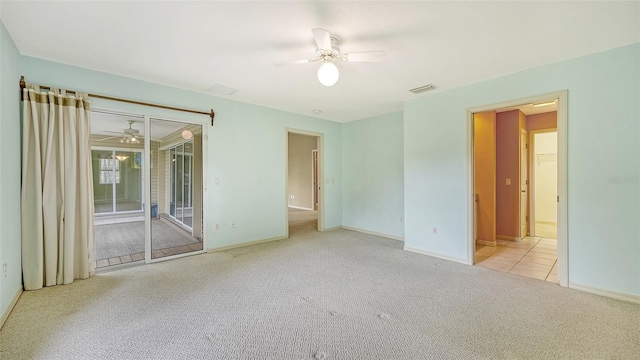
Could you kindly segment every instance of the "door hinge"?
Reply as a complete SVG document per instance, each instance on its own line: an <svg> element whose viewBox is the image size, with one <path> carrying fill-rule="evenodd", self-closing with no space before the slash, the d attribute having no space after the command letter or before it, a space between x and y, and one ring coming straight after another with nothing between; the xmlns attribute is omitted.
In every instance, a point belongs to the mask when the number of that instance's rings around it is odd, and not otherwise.
<svg viewBox="0 0 640 360"><path fill-rule="evenodd" d="M557 202L559 202L559 194L557 197Z"/></svg>

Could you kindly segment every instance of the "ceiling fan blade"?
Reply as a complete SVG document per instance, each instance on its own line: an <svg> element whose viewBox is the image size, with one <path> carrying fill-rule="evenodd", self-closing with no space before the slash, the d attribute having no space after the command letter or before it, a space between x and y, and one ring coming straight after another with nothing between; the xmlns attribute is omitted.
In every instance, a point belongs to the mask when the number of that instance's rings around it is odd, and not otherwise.
<svg viewBox="0 0 640 360"><path fill-rule="evenodd" d="M122 132L112 131L108 131L106 130L103 132L108 133L110 133L122 135L124 134Z"/></svg>
<svg viewBox="0 0 640 360"><path fill-rule="evenodd" d="M299 60L296 60L279 63L275 64L275 66L283 66L299 64L304 64L316 61L316 59L303 59Z"/></svg>
<svg viewBox="0 0 640 360"><path fill-rule="evenodd" d="M342 60L349 62L378 62L383 61L386 57L385 51L370 51L368 52L358 52L346 54L343 54Z"/></svg>
<svg viewBox="0 0 640 360"><path fill-rule="evenodd" d="M319 28L313 28L312 31L314 37L318 47L318 49L325 50L330 50L332 49L331 44L331 38L329 32L323 29Z"/></svg>
<svg viewBox="0 0 640 360"><path fill-rule="evenodd" d="M111 137L106 137L93 140L97 142L105 141L107 140L121 138L118 136L109 136Z"/></svg>

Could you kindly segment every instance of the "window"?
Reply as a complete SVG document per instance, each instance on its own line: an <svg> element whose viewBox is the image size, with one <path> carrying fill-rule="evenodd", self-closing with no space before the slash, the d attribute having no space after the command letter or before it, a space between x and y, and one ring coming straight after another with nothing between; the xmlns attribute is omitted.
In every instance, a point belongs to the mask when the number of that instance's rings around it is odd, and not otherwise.
<svg viewBox="0 0 640 360"><path fill-rule="evenodd" d="M100 164L100 169L99 184L113 184L115 175L115 183L118 184L120 183L120 161L116 159L110 158L99 158Z"/></svg>

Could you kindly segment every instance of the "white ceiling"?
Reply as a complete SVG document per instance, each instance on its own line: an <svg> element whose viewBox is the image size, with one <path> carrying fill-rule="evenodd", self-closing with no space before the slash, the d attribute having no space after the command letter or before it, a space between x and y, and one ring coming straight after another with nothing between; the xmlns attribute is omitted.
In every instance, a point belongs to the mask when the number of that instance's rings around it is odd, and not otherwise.
<svg viewBox="0 0 640 360"><path fill-rule="evenodd" d="M587 1L575 2L550 1L446 2L422 1L405 2L391 1L358 2L310 1L224 1L59 2L3 1L0 16L22 54L204 93L215 84L238 89L235 94L219 96L287 111L343 122L402 110L403 101L432 93L414 95L407 90L433 82L441 91L543 65L634 43L640 41L640 2ZM337 63L342 76L334 87L323 87L316 79L318 63L279 67L273 65L285 61L308 58L314 54L315 46L311 32L314 27L324 28L339 38L342 52L385 50L387 57L384 63ZM322 109L322 114L313 114L314 109Z"/></svg>

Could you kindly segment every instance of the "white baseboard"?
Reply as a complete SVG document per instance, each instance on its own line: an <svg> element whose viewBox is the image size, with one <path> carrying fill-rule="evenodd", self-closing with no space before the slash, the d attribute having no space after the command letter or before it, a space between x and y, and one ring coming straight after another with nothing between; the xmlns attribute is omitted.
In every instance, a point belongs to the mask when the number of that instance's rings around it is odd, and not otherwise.
<svg viewBox="0 0 640 360"><path fill-rule="evenodd" d="M480 239L476 239L476 243L477 245L492 246L494 247L497 246L497 241L493 240L495 241L484 240Z"/></svg>
<svg viewBox="0 0 640 360"><path fill-rule="evenodd" d="M281 237L277 237L259 240L253 241L237 244L226 246L219 247L215 247L207 249L207 253L211 253L229 250L231 249L243 247L262 243L287 239L287 237L285 236L279 236Z"/></svg>
<svg viewBox="0 0 640 360"><path fill-rule="evenodd" d="M611 298L630 302L640 304L640 296L638 295L631 294L614 291L581 284L572 283L570 282L568 287L577 290L598 295Z"/></svg>
<svg viewBox="0 0 640 360"><path fill-rule="evenodd" d="M423 250L413 248L405 246L404 250L420 254L438 258L445 260L451 261L467 265L469 265L468 261L466 259L462 259L451 257L450 256Z"/></svg>
<svg viewBox="0 0 640 360"><path fill-rule="evenodd" d="M521 238L519 237L510 236L504 235L496 235L496 239L503 240L519 242L521 242Z"/></svg>
<svg viewBox="0 0 640 360"><path fill-rule="evenodd" d="M344 227L342 226L336 226L338 227L326 228L322 231L330 231L344 229Z"/></svg>
<svg viewBox="0 0 640 360"><path fill-rule="evenodd" d="M313 208L301 207L298 206L288 205L289 208L299 209L301 210L314 211L314 209Z"/></svg>
<svg viewBox="0 0 640 360"><path fill-rule="evenodd" d="M0 318L0 329L2 328L5 322L6 321L17 302L21 295L23 291L22 287L21 286L15 294L11 302Z"/></svg>
<svg viewBox="0 0 640 360"><path fill-rule="evenodd" d="M342 226L343 229L354 231L367 234L372 235L383 237L399 241L404 241L404 237L396 236L367 230L363 229L346 226Z"/></svg>

